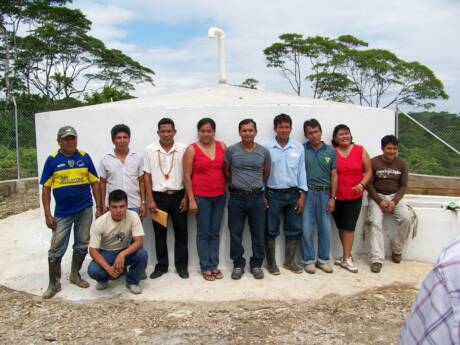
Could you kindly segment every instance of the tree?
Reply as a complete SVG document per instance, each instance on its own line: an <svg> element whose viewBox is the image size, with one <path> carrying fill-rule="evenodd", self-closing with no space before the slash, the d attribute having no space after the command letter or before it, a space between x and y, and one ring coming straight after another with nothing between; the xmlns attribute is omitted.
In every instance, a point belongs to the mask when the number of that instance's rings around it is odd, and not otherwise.
<svg viewBox="0 0 460 345"><path fill-rule="evenodd" d="M257 89L257 87L259 83L259 81L253 78L247 78L242 82L240 86L243 87L253 89Z"/></svg>
<svg viewBox="0 0 460 345"><path fill-rule="evenodd" d="M6 68L4 63L0 68L7 77L0 81L0 85L5 85L5 93L9 95L15 91L10 82L15 79L8 75L12 71L22 83L18 84L27 94L38 93L50 100L56 100L66 98L82 98L92 86L99 88L107 87L124 92L135 89L133 84L147 82L153 84L154 71L138 62L116 49L108 49L103 42L89 35L91 23L80 10L67 8L62 6L53 6L49 4L63 4L68 1L36 1L24 1L24 9L11 5L12 9L28 15L28 20L33 24L29 34L23 37L16 36L15 42L15 57L13 66ZM6 56L5 49L0 50L0 55ZM5 57L2 61L11 61Z"/></svg>
<svg viewBox="0 0 460 345"><path fill-rule="evenodd" d="M281 42L277 42L266 48L263 51L267 60L267 67L271 67L280 69L282 76L287 79L291 87L297 95L300 95L302 85L302 81L304 78L305 73L303 71L301 63L306 51L306 44L305 40L301 34L287 33L279 36Z"/></svg>
<svg viewBox="0 0 460 345"><path fill-rule="evenodd" d="M105 103L109 102L135 98L126 92L111 88L106 86L99 92L96 91L90 94L86 94L84 98L87 105L91 105Z"/></svg>
<svg viewBox="0 0 460 345"><path fill-rule="evenodd" d="M301 91L301 80L305 79L311 83L314 98L323 98L375 107L388 107L396 102L412 105L429 107L433 104L426 101L448 98L442 83L429 68L417 62L407 62L399 58L393 53L387 50L379 49L367 49L368 43L350 35L344 35L334 39L319 36L303 38L301 34L286 34L279 37L284 41L275 43L263 50L267 60L267 66L280 69L283 76L287 79L298 96ZM300 69L303 64L309 66L306 72Z"/></svg>
<svg viewBox="0 0 460 345"><path fill-rule="evenodd" d="M55 5L60 6L72 0L3 0L0 3L0 24L1 40L3 41L2 50L3 48L2 60L3 82L7 104L14 89L16 78L14 66L17 60L17 34L21 23L33 21L41 10L46 7Z"/></svg>

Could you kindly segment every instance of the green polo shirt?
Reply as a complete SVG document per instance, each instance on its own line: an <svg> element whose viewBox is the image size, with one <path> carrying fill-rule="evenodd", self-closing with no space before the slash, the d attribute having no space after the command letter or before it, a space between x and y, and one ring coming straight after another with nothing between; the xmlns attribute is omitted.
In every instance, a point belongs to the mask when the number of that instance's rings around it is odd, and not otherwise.
<svg viewBox="0 0 460 345"><path fill-rule="evenodd" d="M331 171L336 169L336 156L335 149L328 145L322 142L322 146L317 150L314 149L308 141L303 145L305 152L305 161L308 186L325 187L330 187L331 183Z"/></svg>

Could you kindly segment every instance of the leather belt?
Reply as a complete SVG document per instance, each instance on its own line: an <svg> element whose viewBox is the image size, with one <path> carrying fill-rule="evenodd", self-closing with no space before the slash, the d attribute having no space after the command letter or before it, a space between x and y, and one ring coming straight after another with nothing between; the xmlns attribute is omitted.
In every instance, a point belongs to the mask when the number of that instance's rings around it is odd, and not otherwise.
<svg viewBox="0 0 460 345"><path fill-rule="evenodd" d="M180 189L182 190L170 190L159 192L161 191L154 191L154 193L162 195L173 195L184 191L184 189Z"/></svg>

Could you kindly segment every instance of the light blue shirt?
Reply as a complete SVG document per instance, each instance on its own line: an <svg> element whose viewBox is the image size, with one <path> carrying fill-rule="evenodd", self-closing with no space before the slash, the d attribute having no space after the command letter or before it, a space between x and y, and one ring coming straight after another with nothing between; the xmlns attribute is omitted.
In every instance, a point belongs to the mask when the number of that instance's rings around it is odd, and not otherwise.
<svg viewBox="0 0 460 345"><path fill-rule="evenodd" d="M304 191L308 191L305 164L305 152L302 144L294 140L290 139L285 147L283 149L276 140L276 137L266 146L269 150L272 161L270 175L267 182L267 187L274 189L283 189L296 187Z"/></svg>

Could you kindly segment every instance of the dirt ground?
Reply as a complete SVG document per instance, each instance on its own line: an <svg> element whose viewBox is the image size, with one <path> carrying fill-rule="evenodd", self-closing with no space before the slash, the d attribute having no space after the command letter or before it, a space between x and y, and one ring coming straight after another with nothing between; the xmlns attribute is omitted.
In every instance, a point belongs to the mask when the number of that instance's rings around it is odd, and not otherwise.
<svg viewBox="0 0 460 345"><path fill-rule="evenodd" d="M413 285L396 285L367 291L348 297L328 296L320 300L282 302L278 301L206 303L139 302L115 299L76 303L72 303L56 298L45 302L39 297L0 286L0 344L191 344L374 344L396 344L399 333L417 292Z"/></svg>

